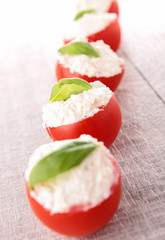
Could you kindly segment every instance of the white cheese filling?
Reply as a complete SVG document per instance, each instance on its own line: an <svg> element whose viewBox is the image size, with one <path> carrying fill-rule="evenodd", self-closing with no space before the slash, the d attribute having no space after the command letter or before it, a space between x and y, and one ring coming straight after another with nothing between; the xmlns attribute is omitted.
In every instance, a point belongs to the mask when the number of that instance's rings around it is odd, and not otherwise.
<svg viewBox="0 0 165 240"><path fill-rule="evenodd" d="M73 73L80 73L81 75L85 75L89 77L110 77L118 74L122 72L121 66L125 64L123 59L118 57L118 56L115 52L111 50L110 46L106 44L101 40L100 41L94 42L90 42L90 43L95 50L99 53L100 57L96 58L97 57L90 57L84 54L71 56L71 55L62 54L58 53L58 57L59 63L63 65L65 68L69 68L70 72ZM80 41L82 40L78 40L76 41Z"/></svg>
<svg viewBox="0 0 165 240"><path fill-rule="evenodd" d="M89 9L95 9L97 11L104 12L108 11L111 5L114 0L78 0L77 4L76 5L76 11L77 13L84 10Z"/></svg>
<svg viewBox="0 0 165 240"><path fill-rule="evenodd" d="M92 87L91 89L87 91L83 91L82 93L75 95L71 95L70 98L65 101L57 101L49 104L49 103L43 107L43 112L42 116L43 120L43 127L55 127L68 124L74 123L79 121L87 117L93 116L95 114L99 111L99 107L106 105L109 101L113 94L111 90L99 81L94 81L96 82L91 83Z"/></svg>
<svg viewBox="0 0 165 240"><path fill-rule="evenodd" d="M116 20L117 16L115 13L102 13L98 12L100 13L90 14L86 14L81 18L76 21L73 21L70 26L69 25L64 35L64 39L69 40L76 38L84 38L91 35L101 31L103 30L110 24Z"/></svg>
<svg viewBox="0 0 165 240"><path fill-rule="evenodd" d="M114 175L114 168L112 163L110 159L114 158L110 154L108 149L100 142L88 135L81 135L80 138L73 140L69 140L59 141L43 145L38 148L33 154L30 159L28 168L25 176L27 182L32 169L36 164L41 159L64 145L73 141L91 141L97 143L98 147L89 154L80 165L74 168L67 172L60 175L53 179L44 182L44 184L37 184L34 188L34 190L30 192L31 196L45 208L45 209L50 210L51 214L59 212L67 212L72 207L78 205L83 205L84 210L95 206L110 196L111 192L111 186L117 182L119 176Z"/></svg>

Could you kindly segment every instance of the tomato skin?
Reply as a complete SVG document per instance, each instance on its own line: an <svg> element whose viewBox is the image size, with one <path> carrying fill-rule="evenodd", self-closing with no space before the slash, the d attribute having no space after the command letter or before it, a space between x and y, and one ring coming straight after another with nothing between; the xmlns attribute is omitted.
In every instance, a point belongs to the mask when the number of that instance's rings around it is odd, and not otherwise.
<svg viewBox="0 0 165 240"><path fill-rule="evenodd" d="M123 76L125 68L125 67L123 64L121 67L121 73L114 75L116 76L108 77L89 77L86 75L82 75L76 72L72 73L71 73L69 68L65 68L64 66L57 61L56 66L56 75L57 81L58 81L63 78L70 78L77 77L85 80L90 83L90 82L99 81L103 83L105 85L111 89L111 91L115 91L119 85Z"/></svg>
<svg viewBox="0 0 165 240"><path fill-rule="evenodd" d="M103 40L104 42L105 43L110 46L113 51L117 51L117 50L119 47L121 39L121 33L120 26L118 20L118 18L117 18L112 22L107 26L107 27L100 31L94 34L87 36L86 37L89 43L90 42L94 42L99 40ZM64 39L64 43L66 44L73 40L73 39L68 40Z"/></svg>
<svg viewBox="0 0 165 240"><path fill-rule="evenodd" d="M121 33L120 26L118 20L118 18L116 18L113 22L109 24L106 28L101 31L91 35L87 37L88 41L91 42L99 40L103 40L104 42L105 43L109 45L113 51L117 51L118 50L121 39Z"/></svg>
<svg viewBox="0 0 165 240"><path fill-rule="evenodd" d="M109 13L116 13L119 17L119 6L117 1L115 0L111 3L111 5L107 11Z"/></svg>
<svg viewBox="0 0 165 240"><path fill-rule="evenodd" d="M119 167L115 159L110 157L114 167L116 174L119 174L118 180L111 188L112 194L105 200L104 200L99 204L94 207L87 210L86 211L80 208L73 207L69 212L63 213L56 213L51 215L49 210L47 210L32 197L31 198L29 187L26 181L26 190L29 202L33 211L40 221L48 227L54 231L63 235L70 236L78 237L87 235L93 233L97 231L106 225L115 213L118 207L120 201L121 193L121 175Z"/></svg>
<svg viewBox="0 0 165 240"><path fill-rule="evenodd" d="M50 127L46 126L46 129L53 141L59 140L72 139L78 138L80 135L84 134L88 134L97 139L104 142L105 146L109 147L114 141L118 134L121 126L121 118L122 120L120 107L114 95L114 93L106 106L101 107L99 111L97 113L90 117L85 118L80 121L70 124L60 126L56 127Z"/></svg>

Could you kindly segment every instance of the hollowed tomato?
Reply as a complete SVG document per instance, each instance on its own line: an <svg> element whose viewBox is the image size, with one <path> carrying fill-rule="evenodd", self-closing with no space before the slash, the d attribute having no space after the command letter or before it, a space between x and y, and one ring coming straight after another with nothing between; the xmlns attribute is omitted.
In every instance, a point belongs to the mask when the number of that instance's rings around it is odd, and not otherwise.
<svg viewBox="0 0 165 240"><path fill-rule="evenodd" d="M30 191L27 182L26 187L27 194L31 207L33 211L40 221L44 223L48 227L54 231L63 235L72 236L82 236L87 235L93 233L97 231L107 224L109 220L113 217L118 207L121 195L121 177L120 170L117 163L114 158L110 155L109 157L113 164L116 178L116 182L111 187L111 194L107 199L103 199L103 201L94 207L89 208L88 210L84 210L84 206L73 206L68 212L51 214L49 210L47 210L40 204L30 195Z"/></svg>
<svg viewBox="0 0 165 240"><path fill-rule="evenodd" d="M89 77L86 75L81 75L81 74L76 72L72 73L71 73L69 68L66 68L61 64L57 60L56 67L56 73L57 81L58 81L63 78L70 78L77 77L85 80L90 83L98 80L108 87L113 91L115 91L120 83L124 73L125 66L123 64L121 67L121 73L115 75L110 77Z"/></svg>
<svg viewBox="0 0 165 240"><path fill-rule="evenodd" d="M69 124L56 127L52 127L46 126L46 129L53 141L59 140L72 139L78 138L81 134L88 134L97 139L104 142L105 146L109 147L114 141L118 134L121 126L121 120L122 120L120 107L114 95L113 93L112 96L106 106L101 106L98 112L92 116L88 117L85 118L77 122Z"/></svg>
<svg viewBox="0 0 165 240"><path fill-rule="evenodd" d="M83 36L87 38L88 42L94 42L99 40L103 40L104 42L105 43L109 45L113 51L117 51L118 50L121 39L121 32L119 23L118 18L115 18L113 22L112 22L106 27L100 31L95 33L88 36ZM64 39L64 43L66 44L73 40L74 39Z"/></svg>

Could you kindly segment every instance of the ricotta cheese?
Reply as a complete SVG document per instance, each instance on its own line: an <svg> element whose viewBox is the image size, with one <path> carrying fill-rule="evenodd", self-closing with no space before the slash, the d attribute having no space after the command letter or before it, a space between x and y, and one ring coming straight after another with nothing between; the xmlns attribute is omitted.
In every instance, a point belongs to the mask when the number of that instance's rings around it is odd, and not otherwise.
<svg viewBox="0 0 165 240"><path fill-rule="evenodd" d="M65 173L62 174L53 179L44 182L44 184L37 184L34 188L34 190L30 192L31 196L45 208L45 209L50 210L51 214L62 212L66 212L74 206L79 205L83 205L85 210L95 206L105 199L109 197L111 193L111 186L117 182L118 178L114 172L114 168L112 163L110 160L111 156L108 149L100 142L88 135L82 135L78 138L73 141L92 141L98 144L98 147L86 157L82 163L78 166ZM38 148L33 154L30 159L28 168L26 172L26 180L28 181L30 173L32 169L36 164L40 160L47 155L73 140L66 140L62 141L58 141L44 145Z"/></svg>
<svg viewBox="0 0 165 240"><path fill-rule="evenodd" d="M108 11L111 5L114 0L78 0L77 4L76 5L76 12L78 12L88 9L95 9L97 11L104 12Z"/></svg>
<svg viewBox="0 0 165 240"><path fill-rule="evenodd" d="M65 101L58 101L51 103L49 103L43 107L43 112L42 116L43 120L43 127L55 127L72 123L77 122L87 117L93 116L95 114L99 111L99 107L106 105L109 101L113 94L111 90L99 81L94 81L96 82L91 83L92 87L91 89L87 91L83 91L82 93L75 95L71 95L70 98Z"/></svg>
<svg viewBox="0 0 165 240"><path fill-rule="evenodd" d="M59 63L63 65L65 68L69 68L69 69L71 73L75 73L76 72L82 74L80 75L85 75L89 77L110 77L118 74L122 72L121 65L124 65L124 61L123 59L118 57L118 56L115 52L111 50L110 46L106 44L101 40L100 41L94 42L90 42L90 43L95 50L99 53L100 57L96 58L97 57L90 57L86 55L83 54L79 55L75 55L71 56L71 55L62 54L58 53L58 57Z"/></svg>
<svg viewBox="0 0 165 240"><path fill-rule="evenodd" d="M84 38L91 35L103 30L104 29L117 18L117 15L114 13L104 13L98 12L100 13L90 14L86 14L81 18L76 21L73 21L70 26L68 26L67 30L64 34L64 39L68 40L76 38Z"/></svg>

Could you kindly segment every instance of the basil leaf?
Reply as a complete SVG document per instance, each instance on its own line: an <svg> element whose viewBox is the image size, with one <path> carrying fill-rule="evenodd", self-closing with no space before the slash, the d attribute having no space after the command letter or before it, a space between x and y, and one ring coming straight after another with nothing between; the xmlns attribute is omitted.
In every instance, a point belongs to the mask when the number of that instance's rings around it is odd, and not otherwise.
<svg viewBox="0 0 165 240"><path fill-rule="evenodd" d="M86 13L89 14L97 12L94 10L96 9L87 9L89 10L84 10L77 13L74 19L74 21L75 21L83 17L85 13L86 15Z"/></svg>
<svg viewBox="0 0 165 240"><path fill-rule="evenodd" d="M59 49L58 52L62 53L60 54L73 55L79 55L83 54L88 56L91 57L100 57L99 53L92 47L92 45L87 42L79 41L75 42L73 42Z"/></svg>
<svg viewBox="0 0 165 240"><path fill-rule="evenodd" d="M33 189L35 185L39 183L43 183L45 181L55 177L77 166L98 146L96 144L92 142L82 141L80 142L76 141L71 143L70 143L55 151L45 157L36 164L32 170L29 179L29 185L30 189Z"/></svg>
<svg viewBox="0 0 165 240"><path fill-rule="evenodd" d="M49 102L50 103L57 101L66 100L73 94L76 95L86 90L88 90L92 88L91 84L90 84L84 80L79 78L63 78L65 79L61 79L58 83L53 86Z"/></svg>

